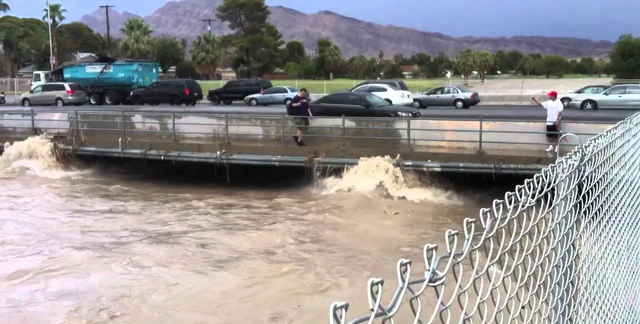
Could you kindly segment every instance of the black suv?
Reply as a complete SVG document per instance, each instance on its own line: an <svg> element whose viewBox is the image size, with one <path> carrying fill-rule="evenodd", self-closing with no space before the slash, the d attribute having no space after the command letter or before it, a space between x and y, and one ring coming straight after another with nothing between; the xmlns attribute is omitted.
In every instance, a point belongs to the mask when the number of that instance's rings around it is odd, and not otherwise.
<svg viewBox="0 0 640 324"><path fill-rule="evenodd" d="M209 90L207 99L214 105L219 105L221 102L229 106L234 101L243 101L246 96L259 93L262 91L272 87L272 83L268 80L260 78L254 78L252 79L241 79L228 81L222 88L212 89Z"/></svg>
<svg viewBox="0 0 640 324"><path fill-rule="evenodd" d="M202 90L199 84L196 80L188 79L174 79L170 80L161 80L153 83L147 88L136 89L131 92L131 102L135 105L141 105L145 103L155 105L163 103L168 103L171 105L178 106L182 104L195 106L196 102L203 99L203 95Z"/></svg>
<svg viewBox="0 0 640 324"><path fill-rule="evenodd" d="M392 80L367 80L356 85L350 89L348 91L352 91L358 87L368 84L383 84L387 85L406 91L410 91L410 90L406 84L402 81Z"/></svg>

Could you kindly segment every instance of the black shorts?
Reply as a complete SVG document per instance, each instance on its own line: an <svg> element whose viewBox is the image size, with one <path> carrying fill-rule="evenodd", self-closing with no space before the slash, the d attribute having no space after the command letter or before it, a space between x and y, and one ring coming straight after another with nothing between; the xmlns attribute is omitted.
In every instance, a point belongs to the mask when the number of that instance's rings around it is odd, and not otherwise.
<svg viewBox="0 0 640 324"><path fill-rule="evenodd" d="M297 127L297 129L303 131L308 129L309 123L309 118L299 117L294 117L293 119L294 123Z"/></svg>
<svg viewBox="0 0 640 324"><path fill-rule="evenodd" d="M546 137L552 139L558 139L559 137L559 130L556 123L551 125L547 124L546 127Z"/></svg>

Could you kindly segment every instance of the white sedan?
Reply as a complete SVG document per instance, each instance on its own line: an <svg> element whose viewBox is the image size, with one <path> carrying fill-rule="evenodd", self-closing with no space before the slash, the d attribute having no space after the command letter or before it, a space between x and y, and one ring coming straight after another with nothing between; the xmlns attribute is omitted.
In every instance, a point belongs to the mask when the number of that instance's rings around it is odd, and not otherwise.
<svg viewBox="0 0 640 324"><path fill-rule="evenodd" d="M412 95L410 91L406 91L384 84L366 84L352 90L352 92L367 92L375 95L385 100L390 104L397 105L413 105L413 100Z"/></svg>

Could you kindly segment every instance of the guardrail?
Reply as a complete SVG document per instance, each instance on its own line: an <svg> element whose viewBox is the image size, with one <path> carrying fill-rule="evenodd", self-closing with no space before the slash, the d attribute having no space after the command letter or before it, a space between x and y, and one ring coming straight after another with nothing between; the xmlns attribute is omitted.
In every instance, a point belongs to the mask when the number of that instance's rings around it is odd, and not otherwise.
<svg viewBox="0 0 640 324"><path fill-rule="evenodd" d="M32 110L1 111L0 136L13 139L22 139L32 134L43 133L71 136L78 130L95 141L111 140L115 137L123 140L153 143L229 143L249 145L295 146L292 136L296 135L296 126L288 116L267 116L240 114L168 111L129 111L68 109ZM408 150L438 149L479 151L490 150L510 151L544 149L548 144L545 138L544 123L527 121L503 121L480 118L473 118L456 120L435 118L427 119L343 117L317 117L312 119L304 138L309 146L325 146L332 144L362 148L397 147ZM606 129L609 124L586 123L564 123L565 132L576 134L582 142ZM567 141L562 145L569 148L576 145L578 141ZM127 148L126 142L121 148Z"/></svg>

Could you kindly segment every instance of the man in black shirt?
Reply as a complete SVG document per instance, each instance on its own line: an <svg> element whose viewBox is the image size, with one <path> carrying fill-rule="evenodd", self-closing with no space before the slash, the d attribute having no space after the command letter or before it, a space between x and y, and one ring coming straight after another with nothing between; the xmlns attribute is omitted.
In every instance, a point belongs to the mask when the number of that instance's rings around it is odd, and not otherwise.
<svg viewBox="0 0 640 324"><path fill-rule="evenodd" d="M298 145L302 146L306 145L303 140L303 136L304 132L308 129L309 123L309 117L313 117L308 103L307 90L303 87L299 92L292 100L291 105L294 109L292 110L294 118L293 117L294 122L297 126L297 136L294 136L294 139Z"/></svg>

